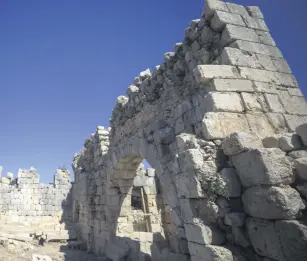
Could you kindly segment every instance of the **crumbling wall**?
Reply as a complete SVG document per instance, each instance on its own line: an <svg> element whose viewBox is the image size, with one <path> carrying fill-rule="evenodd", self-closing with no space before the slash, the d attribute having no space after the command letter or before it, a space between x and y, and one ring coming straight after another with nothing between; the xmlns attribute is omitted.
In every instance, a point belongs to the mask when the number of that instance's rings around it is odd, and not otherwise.
<svg viewBox="0 0 307 261"><path fill-rule="evenodd" d="M75 220L78 227L79 237L86 241L89 249L115 260L128 257L134 260L142 260L138 254L141 250L140 243L150 244L151 260L190 260L194 261L223 260L269 260L263 257L284 260L260 250L248 236L250 225L245 231L245 217L254 222L254 218L273 220L299 218L304 207L298 192L289 187L295 180L291 165L280 151L275 149L270 155L260 141L278 134L292 135L298 126L307 122L307 104L289 67L271 36L258 7L247 7L215 0L208 0L201 19L191 21L189 28L185 30L183 42L174 45L174 52L165 53L163 63L152 70L146 70L136 77L127 90L127 97L120 96L113 111L109 129L99 127L86 141L83 149L75 155L73 165L76 183L73 191ZM156 180L155 187L160 191L162 200L161 213L163 232L156 232L149 238L121 237L118 228L125 236L132 232L132 224L123 226L131 212L129 204L134 181L138 167L145 158L155 170ZM259 183L246 183L240 172L245 160L234 161L235 156L228 153L225 138L233 132L251 133L256 145L246 152L241 151L235 153L253 153L254 148L262 148L256 157L261 167L259 171L249 172ZM280 209L274 206L278 214L269 217L259 216L248 210L248 204L240 201L243 192L243 199L263 194L262 198L269 199L271 194L282 196L276 199L284 204ZM260 157L270 158L271 154L280 164L282 173L273 174L278 170ZM295 201L295 206L283 215L283 207ZM304 232L305 226L298 227L292 222L289 226L296 226L298 234ZM283 250L287 260L304 260L297 257L293 259ZM271 179L279 182L261 183ZM300 184L297 188L301 191L305 185ZM267 192L262 191L264 185Z"/></svg>
<svg viewBox="0 0 307 261"><path fill-rule="evenodd" d="M67 230L72 229L72 214L71 183L69 179L69 172L66 170L57 170L54 176L54 184L39 184L40 176L33 167L28 170L19 169L16 179L10 172L6 177L1 177L0 190L0 216L2 232L5 232L5 223L9 226L13 224L23 224L29 228L29 233L39 232L43 231L46 236L48 233L48 240L57 239L68 239L74 236Z"/></svg>

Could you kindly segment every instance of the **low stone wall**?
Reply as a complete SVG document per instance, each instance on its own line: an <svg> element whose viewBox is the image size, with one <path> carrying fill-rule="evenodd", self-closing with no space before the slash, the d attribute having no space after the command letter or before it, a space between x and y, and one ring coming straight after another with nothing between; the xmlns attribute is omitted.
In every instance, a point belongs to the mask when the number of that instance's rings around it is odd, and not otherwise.
<svg viewBox="0 0 307 261"><path fill-rule="evenodd" d="M69 171L57 169L55 176L54 174L54 184L39 184L40 177L34 168L27 170L20 169L16 178L10 173L5 177L1 177L0 190L0 217L2 234L6 234L6 228L13 229L13 224L22 224L26 229L28 234L39 232L43 232L47 235L49 240L56 239L67 239L75 236L72 231L72 210L71 189L72 185L69 179Z"/></svg>

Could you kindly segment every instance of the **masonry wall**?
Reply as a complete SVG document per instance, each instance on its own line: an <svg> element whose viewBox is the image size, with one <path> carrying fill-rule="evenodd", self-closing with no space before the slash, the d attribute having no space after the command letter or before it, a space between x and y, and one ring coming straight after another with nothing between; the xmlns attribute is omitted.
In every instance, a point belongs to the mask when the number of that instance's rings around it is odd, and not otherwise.
<svg viewBox="0 0 307 261"><path fill-rule="evenodd" d="M28 226L33 227L33 232L40 230L49 235L49 239L66 239L70 238L68 231L72 225L72 211L71 188L71 184L69 178L69 172L65 170L57 170L55 175L53 184L39 184L40 177L34 168L27 170L20 169L16 178L10 173L5 177L1 177L0 190L0 215L1 225L5 227L5 224L19 223L24 224L28 224Z"/></svg>
<svg viewBox="0 0 307 261"><path fill-rule="evenodd" d="M273 135L283 135L290 145L294 134L299 126L307 122L307 104L289 67L269 32L258 7L245 7L216 0L208 0L201 19L191 21L189 27L185 30L183 42L174 45L174 51L165 54L163 63L153 69L141 72L127 89L127 96L118 97L108 129L100 127L86 141L82 150L75 155L73 165L76 183L73 191L75 220L80 238L86 242L89 249L115 260L129 256L133 260L144 260L136 253L141 252L140 242L150 245L151 260L228 260L296 260L305 260L304 247L296 249L299 254L293 259L284 246L287 242L278 244L282 257L263 250L277 238L266 238L261 249L254 240L254 234L251 228L254 221L275 224L276 220L299 220L291 223L305 239L306 224L300 223L305 217L302 212L305 208L301 185L294 166L290 163L285 151L278 145L272 146L279 148L271 153L280 163L278 169L268 167L272 162L263 155L269 152L262 147L267 138L272 137L281 141ZM129 199L138 167L145 158L156 171L156 186L160 192L162 200L161 209L162 231L153 232L153 238L144 239L128 237L132 226L121 225L129 213ZM256 144L236 153L244 153L257 148L264 149L256 158L262 168L249 176L256 176L257 183L244 183L244 158L235 162L236 155L229 154L223 145L233 132L247 133ZM306 151L306 146L300 136L298 146L286 151ZM266 205L266 209L261 209L261 201L267 200L275 203ZM280 168L285 178L272 178ZM278 214L265 216L273 205ZM234 138L232 147L242 144ZM282 214L288 207L290 215L286 217ZM281 201L289 202L283 206L274 204ZM257 234L261 239L270 234ZM256 210L250 211L249 205L254 205ZM123 230L124 237L118 230L120 226ZM281 236L276 231L272 227L276 237ZM300 246L307 246L304 239ZM258 202L250 204L251 198ZM256 215L259 210L263 216ZM251 220L248 226L245 220Z"/></svg>

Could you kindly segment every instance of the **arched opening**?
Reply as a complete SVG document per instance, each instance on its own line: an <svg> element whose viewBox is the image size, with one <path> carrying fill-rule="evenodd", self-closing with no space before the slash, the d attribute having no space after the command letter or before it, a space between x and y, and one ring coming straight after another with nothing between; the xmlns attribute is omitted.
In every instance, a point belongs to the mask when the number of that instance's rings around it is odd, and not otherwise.
<svg viewBox="0 0 307 261"><path fill-rule="evenodd" d="M119 207L117 219L115 237L123 239L127 237L138 244L128 244L133 247L137 246L139 254L147 257L146 260L151 260L152 251L153 245L167 247L167 240L165 237L163 226L163 211L164 207L162 201L160 185L156 176L155 170L151 167L149 163L138 156L128 156L117 163L111 182L112 186L111 190L115 188L118 192Z"/></svg>

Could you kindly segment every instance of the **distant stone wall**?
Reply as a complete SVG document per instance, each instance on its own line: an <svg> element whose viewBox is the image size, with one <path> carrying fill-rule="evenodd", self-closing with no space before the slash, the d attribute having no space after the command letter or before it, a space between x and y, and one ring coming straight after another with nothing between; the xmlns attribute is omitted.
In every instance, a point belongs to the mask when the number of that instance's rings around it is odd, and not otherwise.
<svg viewBox="0 0 307 261"><path fill-rule="evenodd" d="M152 260L180 261L253 260L304 261L306 257L300 248L296 248L298 254L293 259L287 248L288 241L282 241L282 254L286 259L264 250L277 238L266 239L261 247L255 243L250 225L245 225L246 220L268 223L283 220L282 226L294 227L298 234L304 234L301 246L306 247L306 227L302 221L306 217L302 213L305 208L303 201L305 186L295 172L302 163L290 164L284 148L298 155L306 154L306 142L298 127L307 122L307 104L289 67L269 32L259 8L254 6L246 7L217 0L207 0L201 19L191 21L185 32L183 41L174 45L174 51L165 54L163 63L153 69L141 72L127 89L127 96L118 97L108 129L100 127L86 141L82 150L74 156L73 166L76 183L73 188L74 218L80 238L86 242L89 250L104 255L112 260L120 260L128 257L132 260L146 260L148 253ZM130 199L138 168L145 158L155 170L155 182L152 187L157 189L161 198L160 212L163 231L154 231L133 237L132 224L128 222L131 215ZM237 148L244 141L228 138L233 132L248 133L256 143L245 151L228 152L227 148ZM263 143L275 138L278 149L263 148ZM258 162L251 170L243 164ZM300 134L299 142L295 143L296 132ZM274 229L275 236L284 237ZM227 140L234 142L226 147ZM277 212L268 217L270 211ZM146 249L151 251L142 251L144 244ZM244 159L235 161L239 156Z"/></svg>
<svg viewBox="0 0 307 261"><path fill-rule="evenodd" d="M15 179L11 173L8 173L7 177L2 177L0 185L0 216L1 224L16 222L26 224L29 226L38 226L47 233L46 229L62 231L67 234L67 226L72 225L72 210L71 189L72 185L69 179L69 172L66 170L57 170L54 176L54 184L40 184L39 182L40 176L33 167L28 170L24 170L20 169L16 178ZM64 238L69 236L68 235L63 235Z"/></svg>

